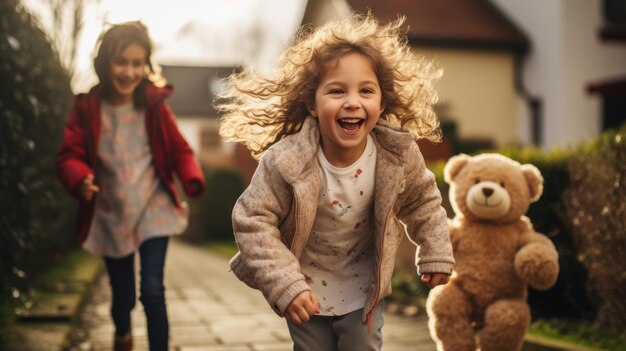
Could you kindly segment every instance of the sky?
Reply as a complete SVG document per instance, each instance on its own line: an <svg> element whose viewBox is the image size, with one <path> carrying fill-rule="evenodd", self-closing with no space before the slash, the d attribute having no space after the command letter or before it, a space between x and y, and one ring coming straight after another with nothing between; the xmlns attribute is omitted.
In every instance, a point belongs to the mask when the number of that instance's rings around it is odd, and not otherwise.
<svg viewBox="0 0 626 351"><path fill-rule="evenodd" d="M84 28L79 42L73 88L77 92L85 91L97 81L92 67L93 51L97 38L107 24L136 20L140 20L147 26L155 47L153 58L157 64L222 65L254 64L262 69L269 68L286 44L300 23L306 4L306 0L141 0L83 0L86 4L84 15ZM51 25L49 10L46 4L49 0L23 0L23 3L39 17L44 28Z"/></svg>

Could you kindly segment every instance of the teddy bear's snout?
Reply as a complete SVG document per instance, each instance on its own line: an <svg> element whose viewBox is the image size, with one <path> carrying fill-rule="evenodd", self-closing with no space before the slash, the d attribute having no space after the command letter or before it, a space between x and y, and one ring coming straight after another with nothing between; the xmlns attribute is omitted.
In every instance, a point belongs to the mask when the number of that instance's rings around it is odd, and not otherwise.
<svg viewBox="0 0 626 351"><path fill-rule="evenodd" d="M479 218L488 219L497 219L505 216L508 212L511 205L509 193L497 183L490 181L483 181L470 188L466 196L466 204L469 211Z"/></svg>
<svg viewBox="0 0 626 351"><path fill-rule="evenodd" d="M494 193L494 191L493 189L488 187L484 187L483 189L482 187L482 192L484 195L484 196L488 198L489 197Z"/></svg>

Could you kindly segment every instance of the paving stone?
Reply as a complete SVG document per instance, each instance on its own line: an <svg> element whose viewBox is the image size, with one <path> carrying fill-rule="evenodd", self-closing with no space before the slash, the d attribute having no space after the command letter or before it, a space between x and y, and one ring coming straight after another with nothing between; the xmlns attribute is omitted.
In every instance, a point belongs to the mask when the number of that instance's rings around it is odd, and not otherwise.
<svg viewBox="0 0 626 351"><path fill-rule="evenodd" d="M422 351L436 351L434 344L432 346L428 345L411 344L409 345L402 345L391 343L387 343L385 342L383 346L383 350L386 351L413 351L417 350Z"/></svg>
<svg viewBox="0 0 626 351"><path fill-rule="evenodd" d="M264 328L249 330L251 329L239 329L220 332L218 338L225 344L239 344L243 343L264 342L273 342L280 341L274 334L271 329Z"/></svg>
<svg viewBox="0 0 626 351"><path fill-rule="evenodd" d="M180 347L185 346L192 346L215 345L220 344L220 340L216 335L208 333L202 334L182 334L184 335L176 334L172 334L171 338L171 344L176 345Z"/></svg>
<svg viewBox="0 0 626 351"><path fill-rule="evenodd" d="M255 351L291 351L294 344L290 341L282 341L284 342L274 343L253 343L251 348Z"/></svg>
<svg viewBox="0 0 626 351"><path fill-rule="evenodd" d="M0 350L3 346L7 346L7 350L16 351L30 351L34 350L41 351L58 351L58 345L62 345L64 337L70 330L70 326L66 323L31 322L27 323L21 323L14 328L14 332L26 335L27 333L37 335L37 337L32 337L16 341L10 341L3 345L0 345Z"/></svg>
<svg viewBox="0 0 626 351"><path fill-rule="evenodd" d="M185 325L181 324L170 324L170 334L178 336L182 335L199 334L207 334L211 333L210 328L200 323L196 323L192 324Z"/></svg>
<svg viewBox="0 0 626 351"><path fill-rule="evenodd" d="M181 289L181 292L184 298L188 300L199 300L210 299L214 298L213 294L212 294L206 290L201 288L193 287L195 288L189 288Z"/></svg>
<svg viewBox="0 0 626 351"><path fill-rule="evenodd" d="M240 345L234 345L236 346L228 345L218 345L214 346L186 346L180 347L176 350L183 351L254 351L250 346Z"/></svg>
<svg viewBox="0 0 626 351"><path fill-rule="evenodd" d="M249 288L228 271L228 260L203 249L173 239L168 249L165 279L168 314L170 322L171 350L176 351L280 351L293 349L284 317L280 318L272 311L260 292ZM110 351L114 329L110 316L110 290L107 277L104 273L90 291L90 296L79 317L78 329L74 331L71 350ZM412 318L386 314L383 334L385 351L435 351L435 346L429 337L426 317ZM132 315L133 338L136 351L148 351L144 310L138 300Z"/></svg>

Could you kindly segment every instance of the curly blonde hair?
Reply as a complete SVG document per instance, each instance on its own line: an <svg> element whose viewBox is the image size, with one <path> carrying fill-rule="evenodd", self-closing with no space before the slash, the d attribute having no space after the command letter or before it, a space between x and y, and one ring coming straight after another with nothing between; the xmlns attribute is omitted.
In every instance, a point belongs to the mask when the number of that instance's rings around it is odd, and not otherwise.
<svg viewBox="0 0 626 351"><path fill-rule="evenodd" d="M416 139L423 138L439 142L441 134L433 106L439 100L431 81L441 76L441 71L432 62L413 54L407 42L403 24L405 19L401 17L387 24L382 24L370 13L365 15L355 13L348 17L327 23L314 31L308 26L300 27L293 42L283 54L274 73L265 75L249 68L228 77L229 87L218 96L216 106L224 114L221 120L220 134L225 140L243 143L257 158L272 145L287 136L298 132L309 113L309 107L314 105L317 86L327 67L345 54L355 52L362 54L370 60L379 82L385 109L379 118L401 126L410 131Z"/></svg>

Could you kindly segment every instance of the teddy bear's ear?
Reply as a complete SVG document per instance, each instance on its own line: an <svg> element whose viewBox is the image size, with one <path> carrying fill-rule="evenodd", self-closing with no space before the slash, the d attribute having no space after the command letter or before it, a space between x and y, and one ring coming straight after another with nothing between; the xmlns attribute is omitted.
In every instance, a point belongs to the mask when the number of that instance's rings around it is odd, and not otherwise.
<svg viewBox="0 0 626 351"><path fill-rule="evenodd" d="M529 164L525 164L521 166L521 168L523 173L529 186L531 198L531 201L534 202L538 200L541 195L543 191L543 184L544 180L539 170L534 166Z"/></svg>
<svg viewBox="0 0 626 351"><path fill-rule="evenodd" d="M453 179L471 158L471 157L465 154L460 154L450 158L446 164L443 171L444 175L444 179L446 183L451 183Z"/></svg>

